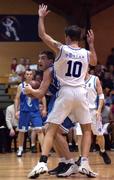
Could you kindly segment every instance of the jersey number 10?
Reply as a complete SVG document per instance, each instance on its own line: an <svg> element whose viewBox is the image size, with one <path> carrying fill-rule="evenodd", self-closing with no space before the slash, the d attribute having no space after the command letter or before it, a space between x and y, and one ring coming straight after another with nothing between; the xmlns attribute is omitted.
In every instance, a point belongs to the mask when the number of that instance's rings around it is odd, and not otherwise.
<svg viewBox="0 0 114 180"><path fill-rule="evenodd" d="M77 61L74 62L70 60L70 61L67 62L68 66L67 73L64 75L72 77L71 76L78 78L79 76L80 78L82 66L82 63Z"/></svg>

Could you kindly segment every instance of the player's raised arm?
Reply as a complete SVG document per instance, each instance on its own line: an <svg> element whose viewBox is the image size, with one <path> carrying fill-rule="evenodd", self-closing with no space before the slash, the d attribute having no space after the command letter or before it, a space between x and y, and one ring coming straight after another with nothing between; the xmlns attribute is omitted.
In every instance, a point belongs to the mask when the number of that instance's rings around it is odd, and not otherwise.
<svg viewBox="0 0 114 180"><path fill-rule="evenodd" d="M48 47L49 47L57 54L60 50L61 43L56 41L50 36L46 33L44 24L44 20L48 13L51 12L46 8L48 8L47 5L41 4L43 5L39 5L38 16L39 14L38 29L38 34L39 36Z"/></svg>
<svg viewBox="0 0 114 180"><path fill-rule="evenodd" d="M89 46L90 54L90 65L96 66L97 64L97 57L96 52L94 46L94 34L92 30L89 30L87 36L87 41Z"/></svg>

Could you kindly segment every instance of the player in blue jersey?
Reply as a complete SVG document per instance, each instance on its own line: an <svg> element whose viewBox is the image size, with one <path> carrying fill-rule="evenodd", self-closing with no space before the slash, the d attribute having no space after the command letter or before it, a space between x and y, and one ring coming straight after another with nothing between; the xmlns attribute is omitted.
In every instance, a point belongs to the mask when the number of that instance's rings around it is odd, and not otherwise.
<svg viewBox="0 0 114 180"><path fill-rule="evenodd" d="M30 125L31 123L32 130L37 131L38 135L38 138L41 145L42 146L44 135L43 137L42 126L42 120L39 109L39 100L37 98L33 98L25 94L25 88L30 82L33 78L33 74L32 70L26 70L25 75L25 81L19 84L17 91L16 97L15 100L15 113L17 117L18 111L20 111L19 118L18 128L19 132L18 138L19 142L19 148L17 154L18 157L22 157L23 147L24 133L27 132ZM45 106L45 100L44 96L41 100ZM46 110L46 107L44 107L45 108Z"/></svg>
<svg viewBox="0 0 114 180"><path fill-rule="evenodd" d="M85 84L84 80L89 64L95 66L97 63L97 59L94 47L94 35L92 30L88 31L87 38L90 50L90 51L79 47L79 42L81 38L81 29L76 26L70 26L65 29L65 38L66 46L56 41L46 33L44 23L45 16L49 13L47 6L43 4L39 6L39 12L38 10L39 15L38 28L40 37L47 46L54 50L58 57L55 61L54 66L57 78L60 83L60 89L58 93L58 96L55 101L54 106L51 112L48 117L47 122L49 122L49 126L46 134L44 139L43 148L42 154L38 163L28 175L29 178L34 178L40 175L40 174L48 171L47 165L47 161L49 152L53 145L53 142L56 136L59 126L64 120L68 115L73 122L79 121L81 125L83 131L82 144L82 149L81 165L79 169L80 173L86 174L91 177L96 177L97 174L92 171L89 164L88 157L91 141L91 121L86 94ZM44 95L47 89L47 84L44 84L41 92L41 87L37 91L37 95L40 99ZM42 84L43 85L44 81Z"/></svg>

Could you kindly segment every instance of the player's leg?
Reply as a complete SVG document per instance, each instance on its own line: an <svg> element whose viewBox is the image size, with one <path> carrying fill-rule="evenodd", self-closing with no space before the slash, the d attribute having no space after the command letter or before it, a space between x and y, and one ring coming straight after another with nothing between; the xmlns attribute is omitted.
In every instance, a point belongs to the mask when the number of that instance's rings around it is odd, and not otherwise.
<svg viewBox="0 0 114 180"><path fill-rule="evenodd" d="M18 129L19 133L18 134L18 147L19 145L17 153L17 157L21 157L23 152L23 147L24 137L24 133L28 131L29 117L29 113L24 112L20 112L19 119Z"/></svg>
<svg viewBox="0 0 114 180"><path fill-rule="evenodd" d="M93 134L96 135L96 141L100 148L100 152L99 153L103 159L106 164L111 164L111 160L106 151L105 150L105 140L103 134L103 129L102 122L101 120L97 120L96 117L96 110L91 110L90 113L91 113L92 125L91 124Z"/></svg>
<svg viewBox="0 0 114 180"><path fill-rule="evenodd" d="M46 136L45 134L42 150L42 154L38 163L29 174L28 177L31 178L31 177L34 178L38 176L39 176L39 174L43 173L47 171L48 171L47 164L48 155L53 145L54 139L55 138L60 124L61 124L71 111L72 107L72 103L74 99L70 96L69 95L70 91L65 87L63 87L60 91L58 96L54 104L54 106L51 112L48 117L47 122L49 122L49 127L47 129Z"/></svg>
<svg viewBox="0 0 114 180"><path fill-rule="evenodd" d="M56 136L54 143L54 145L55 149L58 154L60 158L60 159L59 163L57 167L49 171L49 174L53 175L55 174L59 177L66 177L71 175L72 174L77 173L78 169L77 165L75 163L73 155L69 150L68 144L65 137L64 137L60 131L59 131ZM63 128L62 127L61 129L64 134L65 130L64 132L63 132ZM68 127L69 122L68 121L67 127ZM67 134L68 133L68 129L67 128ZM71 127L70 125L69 130ZM65 126L64 129L66 129ZM61 126L63 127L63 125ZM62 147L61 145L62 143Z"/></svg>
<svg viewBox="0 0 114 180"><path fill-rule="evenodd" d="M103 135L99 136L98 135L96 139L98 146L99 144L100 150L99 155L100 153L100 155L103 159L106 165L107 164L111 164L111 160L108 154L105 149L105 140Z"/></svg>
<svg viewBox="0 0 114 180"><path fill-rule="evenodd" d="M75 91L75 104L74 108L77 110L73 111L72 118L74 114L74 116L76 120L80 123L82 130L83 136L82 134L81 149L81 163L79 167L79 172L85 174L90 177L96 177L97 174L92 170L89 164L89 160L88 159L89 153L91 142L91 118L88 106L88 103L86 95L86 90L84 88L78 87Z"/></svg>
<svg viewBox="0 0 114 180"><path fill-rule="evenodd" d="M42 147L44 139L43 126L43 124L41 116L39 111L35 111L37 112L31 112L31 118L32 128L34 132L38 137L38 140L40 144L41 148L42 151ZM34 151L35 149L35 144L37 143L33 142L32 145L31 150ZM36 138L34 136L34 142Z"/></svg>

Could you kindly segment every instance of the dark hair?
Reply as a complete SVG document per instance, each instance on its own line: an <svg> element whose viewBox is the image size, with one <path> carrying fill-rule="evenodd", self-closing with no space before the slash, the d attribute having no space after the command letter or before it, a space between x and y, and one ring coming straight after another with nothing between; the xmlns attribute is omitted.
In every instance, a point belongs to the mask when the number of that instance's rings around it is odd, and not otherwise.
<svg viewBox="0 0 114 180"><path fill-rule="evenodd" d="M32 69L28 68L24 71L26 72L27 71L32 71Z"/></svg>
<svg viewBox="0 0 114 180"><path fill-rule="evenodd" d="M112 47L111 52L114 52L114 48L113 49Z"/></svg>
<svg viewBox="0 0 114 180"><path fill-rule="evenodd" d="M69 36L72 41L80 41L81 39L81 28L76 25L71 25L73 26L69 26L65 28L65 33L66 37Z"/></svg>
<svg viewBox="0 0 114 180"><path fill-rule="evenodd" d="M53 52L51 51L46 50L48 51L43 51L39 54L45 54L49 60L53 60L54 63L55 57L55 56Z"/></svg>

